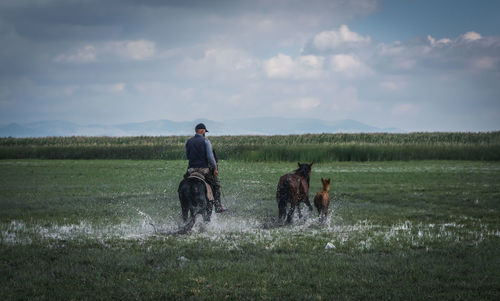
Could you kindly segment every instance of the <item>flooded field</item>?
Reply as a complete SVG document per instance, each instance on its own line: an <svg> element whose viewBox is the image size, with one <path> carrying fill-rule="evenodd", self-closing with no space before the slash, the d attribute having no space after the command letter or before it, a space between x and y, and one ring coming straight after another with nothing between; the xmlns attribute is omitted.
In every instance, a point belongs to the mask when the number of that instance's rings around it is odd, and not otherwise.
<svg viewBox="0 0 500 301"><path fill-rule="evenodd" d="M0 162L2 180L0 186L0 254L2 269L0 296L4 299L138 298L255 299L283 297L313 299L381 297L387 299L412 295L416 300L425 297L496 299L499 295L500 216L500 162L437 161L315 164L311 176L311 198L321 188L320 177L332 178L330 211L326 221L321 222L316 213L303 208L304 218L295 217L291 226L277 223L276 184L279 176L296 169L293 163L264 163L220 162L223 203L228 212L213 215L210 224L198 220L190 232L183 235L175 234L182 222L176 190L185 168L183 161L89 161L7 160Z"/></svg>

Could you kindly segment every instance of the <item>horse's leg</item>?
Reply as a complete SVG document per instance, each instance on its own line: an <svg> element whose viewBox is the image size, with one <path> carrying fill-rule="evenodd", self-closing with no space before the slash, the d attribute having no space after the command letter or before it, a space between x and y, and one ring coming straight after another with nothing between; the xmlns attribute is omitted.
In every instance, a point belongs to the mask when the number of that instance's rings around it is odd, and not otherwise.
<svg viewBox="0 0 500 301"><path fill-rule="evenodd" d="M279 215L279 220L281 221L285 220L285 218L287 214L287 206L290 199L290 185L287 179L283 179L283 176L278 183L277 193L276 194L276 198L278 203Z"/></svg>
<svg viewBox="0 0 500 301"><path fill-rule="evenodd" d="M320 216L320 222L323 223L325 222L327 215L327 209L323 204Z"/></svg>
<svg viewBox="0 0 500 301"><path fill-rule="evenodd" d="M193 227L195 223L195 220L193 216L192 215L180 230L178 233L181 234L185 234L189 232Z"/></svg>
<svg viewBox="0 0 500 301"><path fill-rule="evenodd" d="M184 222L186 222L188 218L189 208L184 207L180 208L182 209L182 217Z"/></svg>
<svg viewBox="0 0 500 301"><path fill-rule="evenodd" d="M287 215L287 223L291 223L292 222L292 218L295 210L296 201L294 200L292 200L291 204L290 209Z"/></svg>
<svg viewBox="0 0 500 301"><path fill-rule="evenodd" d="M196 212L195 213L195 209L192 205L189 209L190 213L190 219L195 220Z"/></svg>
<svg viewBox="0 0 500 301"><path fill-rule="evenodd" d="M286 216L287 212L286 211L286 203L282 204L280 201L279 206L279 218L280 220L284 220Z"/></svg>
<svg viewBox="0 0 500 301"><path fill-rule="evenodd" d="M210 222L213 208L214 204L215 203L207 199L206 202L207 205L204 211L203 217L205 222Z"/></svg>
<svg viewBox="0 0 500 301"><path fill-rule="evenodd" d="M282 198L278 200L279 216L279 220L285 220L285 219L287 215L287 209L288 201L286 198Z"/></svg>
<svg viewBox="0 0 500 301"><path fill-rule="evenodd" d="M304 201L304 202L308 207L310 212L314 211L313 210L313 208L309 200L309 198L306 194Z"/></svg>
<svg viewBox="0 0 500 301"><path fill-rule="evenodd" d="M193 207L192 206L190 207L182 207L182 215L184 224L183 224L178 232L178 234L185 234L189 232L192 228L194 225L195 220L194 217L193 211ZM190 217L187 215L191 215Z"/></svg>
<svg viewBox="0 0 500 301"><path fill-rule="evenodd" d="M297 207L299 218L300 220L302 217L300 202L297 202Z"/></svg>

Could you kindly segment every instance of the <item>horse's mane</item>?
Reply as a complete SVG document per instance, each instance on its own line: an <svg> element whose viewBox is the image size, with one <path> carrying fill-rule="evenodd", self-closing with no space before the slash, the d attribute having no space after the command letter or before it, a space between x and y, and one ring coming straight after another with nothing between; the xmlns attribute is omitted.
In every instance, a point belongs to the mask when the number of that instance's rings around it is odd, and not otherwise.
<svg viewBox="0 0 500 301"><path fill-rule="evenodd" d="M295 170L295 174L299 175L305 178L309 186L310 182L310 176L306 167L308 165L302 165L297 169Z"/></svg>

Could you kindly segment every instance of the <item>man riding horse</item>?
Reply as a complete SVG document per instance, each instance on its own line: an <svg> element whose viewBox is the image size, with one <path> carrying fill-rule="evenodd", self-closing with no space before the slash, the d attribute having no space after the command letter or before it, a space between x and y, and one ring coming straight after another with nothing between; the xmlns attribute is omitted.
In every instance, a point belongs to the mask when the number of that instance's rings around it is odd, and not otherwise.
<svg viewBox="0 0 500 301"><path fill-rule="evenodd" d="M226 211L221 205L220 194L220 183L218 179L218 167L210 141L205 137L205 133L208 131L203 123L198 123L195 128L195 136L194 136L187 140L185 150L186 156L189 161L188 169L184 177L188 177L193 173L199 173L203 175L206 181L211 187L213 191L215 211L219 213Z"/></svg>

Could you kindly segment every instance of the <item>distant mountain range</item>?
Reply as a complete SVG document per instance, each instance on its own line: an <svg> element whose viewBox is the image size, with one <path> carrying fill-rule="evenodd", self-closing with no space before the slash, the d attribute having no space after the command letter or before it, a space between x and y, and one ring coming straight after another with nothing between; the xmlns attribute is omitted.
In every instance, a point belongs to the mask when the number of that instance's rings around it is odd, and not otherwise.
<svg viewBox="0 0 500 301"><path fill-rule="evenodd" d="M393 132L405 132L395 128L378 128L352 120L327 121L323 120L302 118L303 119L275 117L261 117L257 118L234 119L220 122L202 119L192 121L176 122L168 120L161 120L111 125L102 125L98 124L82 125L66 121L42 121L22 124L12 123L5 125L0 125L0 137L36 137L59 136L165 136L188 135L193 134L195 125L200 122L205 123L211 135L276 135L316 133L352 133Z"/></svg>

